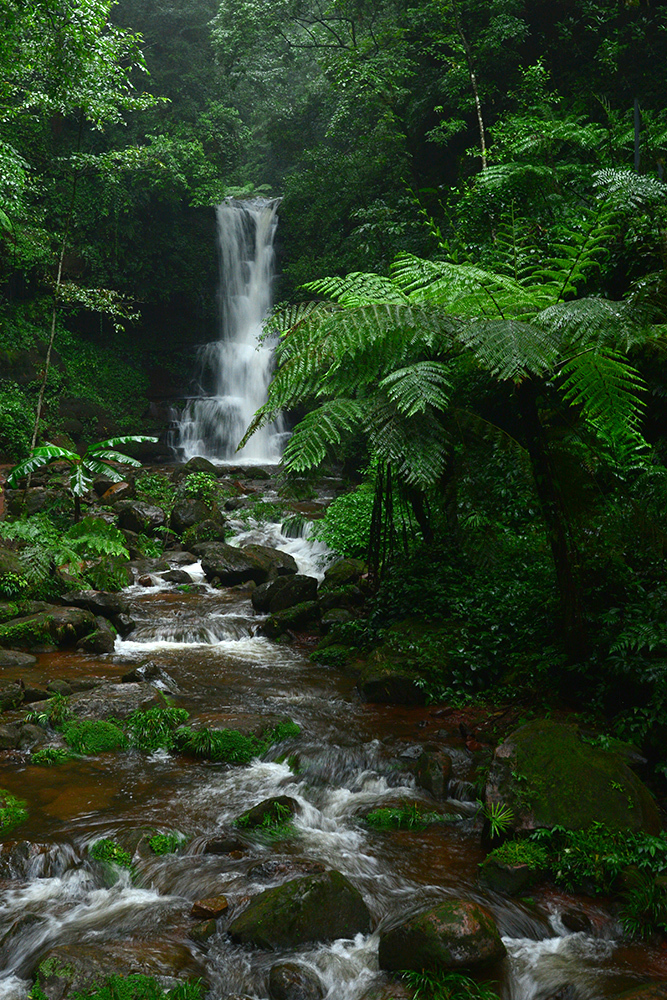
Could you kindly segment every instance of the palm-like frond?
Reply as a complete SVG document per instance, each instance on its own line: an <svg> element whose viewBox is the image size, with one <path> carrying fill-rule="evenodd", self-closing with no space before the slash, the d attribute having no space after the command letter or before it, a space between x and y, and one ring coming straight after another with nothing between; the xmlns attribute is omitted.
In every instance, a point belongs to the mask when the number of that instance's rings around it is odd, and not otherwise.
<svg viewBox="0 0 667 1000"><path fill-rule="evenodd" d="M85 464L91 468L96 461L100 462L113 461L120 464L129 465L133 467L141 467L141 462L123 453L110 449L102 447L98 445L92 449L88 449L84 458ZM105 473L109 468L105 466Z"/></svg>
<svg viewBox="0 0 667 1000"><path fill-rule="evenodd" d="M406 303L409 299L396 283L389 278L373 273L353 272L341 277L327 277L305 284L304 288L313 293L324 296L346 306L355 306L368 304L391 303Z"/></svg>
<svg viewBox="0 0 667 1000"><path fill-rule="evenodd" d="M286 468L294 472L301 472L320 464L332 446L340 444L344 436L360 426L363 418L363 408L357 400L339 398L327 402L311 412L297 425L286 447L283 458Z"/></svg>
<svg viewBox="0 0 667 1000"><path fill-rule="evenodd" d="M412 417L406 417L389 398L378 392L366 408L365 422L369 444L373 453L382 461L389 463L399 478L407 484L425 488L432 486L439 481L445 469L451 445L451 441L443 425L430 414L417 414Z"/></svg>
<svg viewBox="0 0 667 1000"><path fill-rule="evenodd" d="M518 380L530 375L540 375L551 368L557 357L557 350L554 338L546 331L534 325L513 320L497 320L473 321L461 331L460 338L463 344L472 351L478 362L493 375L502 380Z"/></svg>
<svg viewBox="0 0 667 1000"><path fill-rule="evenodd" d="M583 416L592 428L613 442L631 438L636 442L639 438L639 424L644 405L639 393L645 390L645 384L637 371L618 354L610 351L604 353L590 349L574 356L562 365L560 373L563 378L561 390L566 400L581 407Z"/></svg>
<svg viewBox="0 0 667 1000"><path fill-rule="evenodd" d="M534 325L553 335L555 341L559 342L561 349L565 349L570 346L589 346L598 349L621 347L627 350L644 339L645 335L642 326L637 321L631 309L624 303L596 297L588 297L565 303L559 303L540 312L533 321Z"/></svg>
<svg viewBox="0 0 667 1000"><path fill-rule="evenodd" d="M640 174L630 169L606 168L597 171L594 175L596 187L600 193L624 211L633 211L653 204L664 203L667 196L667 191L664 184L658 178Z"/></svg>
<svg viewBox="0 0 667 1000"><path fill-rule="evenodd" d="M59 446L48 443L48 444L35 448L31 456L16 465L7 478L7 484L14 489L19 480L55 460L79 461L79 456L72 452Z"/></svg>
<svg viewBox="0 0 667 1000"><path fill-rule="evenodd" d="M420 361L408 366L394 371L383 379L379 384L379 389L386 389L388 395L399 411L408 417L424 412L429 407L442 411L447 407L449 399L447 390L452 388L448 378L448 367L442 363L431 361Z"/></svg>

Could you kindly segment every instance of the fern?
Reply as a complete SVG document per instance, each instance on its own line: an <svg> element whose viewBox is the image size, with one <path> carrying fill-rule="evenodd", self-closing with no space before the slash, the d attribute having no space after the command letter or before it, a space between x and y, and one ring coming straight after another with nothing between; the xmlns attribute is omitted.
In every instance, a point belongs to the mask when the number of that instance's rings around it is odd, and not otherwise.
<svg viewBox="0 0 667 1000"><path fill-rule="evenodd" d="M564 398L570 402L581 407L584 418L594 430L612 442L631 439L638 444L643 444L638 428L644 404L639 395L645 388L645 384L635 369L614 352L596 352L591 349L571 358L562 365L560 373L564 379L561 386Z"/></svg>
<svg viewBox="0 0 667 1000"><path fill-rule="evenodd" d="M448 371L447 366L441 363L429 361L421 361L392 372L379 383L379 389L386 389L390 399L396 404L398 410L406 416L413 416L418 413L424 413L428 406L443 411L448 405L448 396L446 390L451 389L451 385L446 376Z"/></svg>
<svg viewBox="0 0 667 1000"><path fill-rule="evenodd" d="M288 443L283 458L286 468L292 472L300 472L319 465L325 457L330 447L341 442L344 436L360 425L362 420L362 407L357 401L348 399L336 399L324 404L307 415L297 426Z"/></svg>
<svg viewBox="0 0 667 1000"><path fill-rule="evenodd" d="M520 380L526 376L544 374L553 364L557 357L557 350L552 336L534 325L511 320L482 320L470 324L461 332L461 339L465 346L472 350L478 362L492 374L502 380Z"/></svg>

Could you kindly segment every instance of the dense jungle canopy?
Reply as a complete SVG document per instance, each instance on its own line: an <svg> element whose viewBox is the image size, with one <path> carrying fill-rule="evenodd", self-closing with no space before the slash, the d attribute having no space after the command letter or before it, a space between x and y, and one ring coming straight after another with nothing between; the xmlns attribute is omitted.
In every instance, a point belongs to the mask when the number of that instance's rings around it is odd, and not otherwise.
<svg viewBox="0 0 667 1000"><path fill-rule="evenodd" d="M301 420L286 451L286 466L300 476L334 458L359 487L342 518L354 526L349 554L363 554L369 535L378 573L405 547L415 561L394 571L383 604L384 625L407 611L452 619L450 688L468 696L488 684L538 690L547 676L554 692L589 697L641 736L667 714L665 546L665 160L667 141L662 72L667 56L666 4L649 0L484 0L390 0L222 0L2 0L0 7L0 453L9 462L27 455L41 391L45 396L37 439L78 447L114 433L165 432L165 407L186 394L194 345L213 336L217 310L213 206L226 197L279 196L278 368L258 424L282 408ZM420 563L420 544L443 555Z"/></svg>

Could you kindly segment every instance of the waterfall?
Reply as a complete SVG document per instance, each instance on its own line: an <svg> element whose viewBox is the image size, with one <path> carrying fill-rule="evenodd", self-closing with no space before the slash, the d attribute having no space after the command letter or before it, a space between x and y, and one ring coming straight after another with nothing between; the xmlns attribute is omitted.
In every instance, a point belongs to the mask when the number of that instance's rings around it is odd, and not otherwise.
<svg viewBox="0 0 667 1000"><path fill-rule="evenodd" d="M195 456L202 456L214 461L275 462L279 460L285 435L281 420L256 432L241 452L236 449L255 412L265 401L272 368L273 344L261 340L263 323L272 304L272 281L274 273L274 238L277 225L278 200L257 199L241 202L229 199L217 207L217 234L220 273L219 290L220 340L202 346L198 352L198 392L187 403L178 423L176 445L179 455L185 460Z"/></svg>

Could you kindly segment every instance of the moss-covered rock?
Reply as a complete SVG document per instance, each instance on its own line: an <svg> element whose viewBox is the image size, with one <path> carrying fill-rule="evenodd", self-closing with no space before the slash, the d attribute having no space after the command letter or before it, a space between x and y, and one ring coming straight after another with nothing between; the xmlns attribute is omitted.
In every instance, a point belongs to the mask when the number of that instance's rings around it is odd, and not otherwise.
<svg viewBox="0 0 667 1000"><path fill-rule="evenodd" d="M282 962L272 966L269 975L268 989L271 1000L322 1000L325 994L325 989L319 977L315 971L297 962Z"/></svg>
<svg viewBox="0 0 667 1000"><path fill-rule="evenodd" d="M294 949L309 941L328 941L340 938L352 938L358 933L367 933L370 929L370 914L359 891L339 872L331 871L295 879L265 891L253 898L248 906L231 924L229 930L233 940L243 944L253 944L266 949Z"/></svg>
<svg viewBox="0 0 667 1000"><path fill-rule="evenodd" d="M304 631L310 628L317 628L320 620L320 609L317 601L307 601L272 615L259 626L260 633L270 638L275 639L291 631Z"/></svg>
<svg viewBox="0 0 667 1000"><path fill-rule="evenodd" d="M328 591L335 590L349 584L356 584L366 571L366 565L362 560L349 558L345 558L337 561L327 568L324 579L320 585L320 591L324 593Z"/></svg>
<svg viewBox="0 0 667 1000"><path fill-rule="evenodd" d="M252 592L251 599L254 609L259 612L278 613L307 601L314 601L317 596L317 582L316 578L300 574L280 576L259 586Z"/></svg>
<svg viewBox="0 0 667 1000"><path fill-rule="evenodd" d="M506 951L493 917L487 909L473 902L457 899L449 899L432 909L412 917L399 926L380 935L379 960L380 968L390 971L407 970L445 971L483 967L504 958Z"/></svg>
<svg viewBox="0 0 667 1000"><path fill-rule="evenodd" d="M485 796L487 809L501 803L511 808L514 815L512 826L515 831L560 825L568 829L584 829L597 821L613 828L658 833L662 826L656 805L645 785L618 754L591 746L583 741L577 727L545 720L536 720L511 733L496 749L489 772Z"/></svg>
<svg viewBox="0 0 667 1000"><path fill-rule="evenodd" d="M419 676L413 671L405 667L403 657L394 655L388 650L381 647L372 654L362 669L358 683L359 692L366 701L377 703L412 705L424 705L427 697L419 684Z"/></svg>
<svg viewBox="0 0 667 1000"><path fill-rule="evenodd" d="M94 631L96 626L95 617L88 611L81 609L43 605L45 609L36 613L13 619L0 625L0 646L23 649L28 649L46 645L53 645L57 647L65 647L74 646L78 640Z"/></svg>

